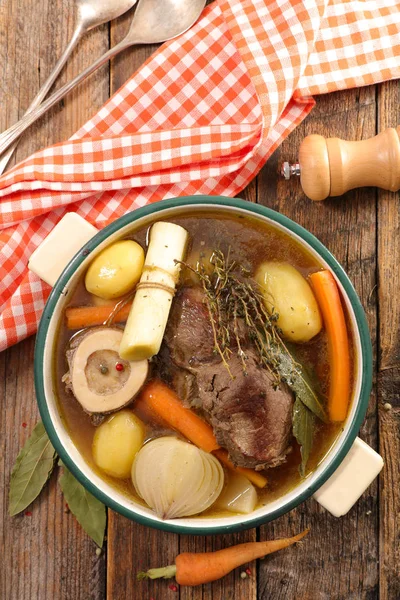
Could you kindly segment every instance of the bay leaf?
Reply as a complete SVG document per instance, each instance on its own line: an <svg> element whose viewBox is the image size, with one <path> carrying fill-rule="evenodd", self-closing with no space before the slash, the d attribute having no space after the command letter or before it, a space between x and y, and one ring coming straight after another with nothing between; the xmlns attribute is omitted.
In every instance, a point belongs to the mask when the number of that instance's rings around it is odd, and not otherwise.
<svg viewBox="0 0 400 600"><path fill-rule="evenodd" d="M328 418L325 409L319 396L308 377L306 371L298 361L287 350L282 350L279 354L279 358L278 370L280 375L285 381L295 394L298 399L313 413L324 422L328 422Z"/></svg>
<svg viewBox="0 0 400 600"><path fill-rule="evenodd" d="M63 473L60 479L60 485L69 508L72 513L85 531L94 541L101 548L103 544L106 525L106 507L82 486L63 464Z"/></svg>
<svg viewBox="0 0 400 600"><path fill-rule="evenodd" d="M295 437L301 448L301 454L302 460L299 469L301 477L305 477L305 471L312 447L313 443L314 434L315 416L297 397L293 407L293 434Z"/></svg>
<svg viewBox="0 0 400 600"><path fill-rule="evenodd" d="M11 516L18 514L36 499L45 485L53 470L56 457L56 453L49 439L42 423L40 421L35 427L30 437L17 457L11 476L10 482L9 503L9 512Z"/></svg>

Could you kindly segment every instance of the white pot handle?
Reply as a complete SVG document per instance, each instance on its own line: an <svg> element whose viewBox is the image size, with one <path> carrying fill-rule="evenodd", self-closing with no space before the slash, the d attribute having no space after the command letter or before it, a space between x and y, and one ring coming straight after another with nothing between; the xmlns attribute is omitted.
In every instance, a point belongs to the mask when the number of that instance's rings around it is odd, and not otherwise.
<svg viewBox="0 0 400 600"><path fill-rule="evenodd" d="M382 457L363 441L357 437L345 458L333 474L313 496L316 501L334 516L339 517L345 515L352 507L372 482L377 476L383 467L383 461Z"/></svg>
<svg viewBox="0 0 400 600"><path fill-rule="evenodd" d="M32 254L28 263L29 270L37 274L40 278L53 287L64 269L77 252L99 231L76 213L70 212L65 215L53 229L45 239Z"/></svg>

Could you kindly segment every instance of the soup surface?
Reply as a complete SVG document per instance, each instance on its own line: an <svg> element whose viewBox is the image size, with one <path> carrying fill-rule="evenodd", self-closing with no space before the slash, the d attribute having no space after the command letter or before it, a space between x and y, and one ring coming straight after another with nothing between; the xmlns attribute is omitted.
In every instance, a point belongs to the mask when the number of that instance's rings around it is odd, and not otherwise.
<svg viewBox="0 0 400 600"><path fill-rule="evenodd" d="M265 261L287 264L295 269L304 278L321 269L321 265L294 240L276 228L249 217L227 217L216 210L208 214L192 212L181 216L174 216L169 222L179 225L189 233L189 240L184 261L194 269L201 261L206 271L214 252L218 250L239 266L252 285L257 274ZM75 444L89 465L102 477L123 493L144 503L135 489L130 476L118 478L109 475L96 464L93 455L93 439L102 417L94 419L92 415L85 411L63 379L69 368L65 353L78 331L69 329L64 322L60 327L54 365L60 411L67 428ZM288 444L283 457L278 457L277 466L255 465L267 479L267 485L262 489L257 489L257 506L270 502L300 483L302 478L299 469L301 458L300 447L290 431ZM326 333L323 329L306 342L291 342L290 347L295 353L296 361L305 367L323 405L325 405L330 383L330 366L328 361ZM343 427L343 423L324 422L315 418L312 447L305 469L304 477L313 471L332 445ZM181 439L186 439L162 419L143 409L143 404L134 400L125 408L133 412L144 424L144 442L162 436L177 436ZM180 388L174 384L176 372L180 368L175 364L171 370L171 347L164 341L159 355L150 360L148 380L161 380L179 392ZM172 304L169 327L173 327L172 317L187 290L204 290L200 279L190 268L182 267L176 294ZM100 303L88 292L82 278L75 291L68 307L82 307ZM132 235L125 237L139 243L146 254L149 237L148 227L140 229L132 229ZM216 503L199 515L210 516L232 515ZM215 418L195 402L191 410L215 426ZM202 343L193 327L193 354L196 361L196 351L201 353ZM224 467L225 487L232 476L232 471ZM350 356L352 361L353 345L349 326ZM219 443L223 437L219 431L217 436ZM124 323L112 326L124 328ZM189 375L184 369L184 381ZM197 384L200 377L196 370Z"/></svg>

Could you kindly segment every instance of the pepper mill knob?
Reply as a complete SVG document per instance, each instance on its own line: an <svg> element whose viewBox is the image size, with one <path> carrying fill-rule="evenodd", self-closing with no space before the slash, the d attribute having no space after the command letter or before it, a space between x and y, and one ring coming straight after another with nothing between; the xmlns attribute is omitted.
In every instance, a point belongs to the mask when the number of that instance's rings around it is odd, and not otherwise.
<svg viewBox="0 0 400 600"><path fill-rule="evenodd" d="M400 127L387 129L373 138L361 141L345 141L338 138L325 138L320 135L311 135L305 138L301 144L299 151L299 165L284 164L281 171L285 179L289 179L291 175L300 173L301 183L304 193L312 200L317 201L323 200L329 196L339 196L352 189L367 186L373 186L394 192L400 189Z"/></svg>

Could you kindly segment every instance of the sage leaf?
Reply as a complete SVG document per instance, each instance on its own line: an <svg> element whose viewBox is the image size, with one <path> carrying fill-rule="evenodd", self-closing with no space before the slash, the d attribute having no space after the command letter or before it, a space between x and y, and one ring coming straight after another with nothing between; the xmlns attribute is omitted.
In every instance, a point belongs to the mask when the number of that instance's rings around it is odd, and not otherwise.
<svg viewBox="0 0 400 600"><path fill-rule="evenodd" d="M279 358L279 363L278 370L280 375L285 381L295 394L298 399L313 413L324 422L328 422L328 418L323 405L317 393L308 378L305 370L300 363L295 360L288 351L281 351ZM296 366L293 366L294 362Z"/></svg>
<svg viewBox="0 0 400 600"><path fill-rule="evenodd" d="M301 456L302 458L299 470L301 477L305 477L305 471L312 447L314 434L315 416L299 399L296 399L293 408L293 434L295 437L301 448Z"/></svg>
<svg viewBox="0 0 400 600"><path fill-rule="evenodd" d="M17 457L11 476L10 482L9 503L9 512L11 516L18 514L36 499L45 485L53 470L56 457L56 453L49 439L42 423L40 421L35 427L30 437Z"/></svg>
<svg viewBox="0 0 400 600"><path fill-rule="evenodd" d="M106 524L106 507L83 487L63 464L63 473L60 479L60 485L69 508L72 513L85 531L94 541L101 548L103 544Z"/></svg>

